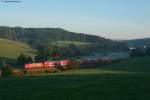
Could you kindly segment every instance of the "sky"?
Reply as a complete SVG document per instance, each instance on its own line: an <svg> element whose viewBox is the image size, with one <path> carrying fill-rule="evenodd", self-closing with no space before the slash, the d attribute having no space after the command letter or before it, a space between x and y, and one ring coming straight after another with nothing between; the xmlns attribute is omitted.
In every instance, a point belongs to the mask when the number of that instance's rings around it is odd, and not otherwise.
<svg viewBox="0 0 150 100"><path fill-rule="evenodd" d="M150 36L150 0L21 0L21 2L19 3L5 3L0 1L0 26L8 26L35 27L42 27L59 28L63 28L70 31L95 35L101 36L106 38L115 39L128 39L145 38L149 38Z"/></svg>

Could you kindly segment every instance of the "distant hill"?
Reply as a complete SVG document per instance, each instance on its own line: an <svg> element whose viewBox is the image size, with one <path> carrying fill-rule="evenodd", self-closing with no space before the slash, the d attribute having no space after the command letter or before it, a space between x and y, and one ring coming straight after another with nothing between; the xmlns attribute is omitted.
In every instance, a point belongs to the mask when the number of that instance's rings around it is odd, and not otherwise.
<svg viewBox="0 0 150 100"><path fill-rule="evenodd" d="M140 39L128 40L124 42L126 43L130 46L136 47L143 46L150 46L150 38L142 38L144 39Z"/></svg>
<svg viewBox="0 0 150 100"><path fill-rule="evenodd" d="M3 58L16 59L17 57L20 53L24 53L28 55L33 56L35 51L34 49L33 49L27 44L16 41L11 40L3 39L0 38L0 58Z"/></svg>
<svg viewBox="0 0 150 100"><path fill-rule="evenodd" d="M120 42L116 42L109 39L103 38L95 35L91 35L80 33L70 32L66 30L59 28L31 28L13 27L7 27L1 26L0 29L0 38L3 38L18 41L24 42L29 44L33 47L37 47L39 45L51 45L49 44L57 42L61 43L58 41L69 41L71 43L85 44L86 43L91 44L95 44L95 45L94 49L98 49L97 51L101 50L104 51L118 51L127 50L128 48L126 45L126 44Z"/></svg>

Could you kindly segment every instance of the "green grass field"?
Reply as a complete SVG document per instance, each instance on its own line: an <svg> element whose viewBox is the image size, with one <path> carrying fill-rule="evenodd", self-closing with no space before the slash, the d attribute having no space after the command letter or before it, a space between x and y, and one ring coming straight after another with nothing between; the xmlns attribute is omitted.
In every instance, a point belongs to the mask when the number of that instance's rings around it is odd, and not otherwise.
<svg viewBox="0 0 150 100"><path fill-rule="evenodd" d="M16 59L19 54L21 53L25 53L25 54L33 56L35 51L35 49L34 51L31 47L30 48L28 44L27 46L27 44L16 41L9 40L5 39L1 39L0 37L0 57L3 57L12 59Z"/></svg>
<svg viewBox="0 0 150 100"><path fill-rule="evenodd" d="M53 44L59 46L67 46L71 44L73 44L77 46L84 46L95 45L92 43L85 42L81 42L69 41L56 41L58 42L54 42Z"/></svg>
<svg viewBox="0 0 150 100"><path fill-rule="evenodd" d="M30 77L13 78L0 78L0 100L150 100L150 66L150 57L143 57L141 58L136 58L118 62L113 64L94 69L84 69L65 72L47 75Z"/></svg>

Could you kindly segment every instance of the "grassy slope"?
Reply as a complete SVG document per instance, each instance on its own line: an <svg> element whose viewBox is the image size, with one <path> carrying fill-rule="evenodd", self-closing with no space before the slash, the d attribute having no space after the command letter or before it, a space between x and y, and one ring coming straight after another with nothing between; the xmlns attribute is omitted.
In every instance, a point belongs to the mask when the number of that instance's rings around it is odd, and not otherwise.
<svg viewBox="0 0 150 100"><path fill-rule="evenodd" d="M149 88L150 80L150 72L149 68L150 64L149 61L150 57L145 57L141 58L137 58L125 61L102 67L100 69L84 70L69 72L61 73L65 75L58 75L44 76L36 77L14 78L1 78L0 81L0 100L54 100L150 100L150 86ZM136 72L134 73L124 73L124 71L127 72ZM109 70L109 73L105 73L108 72Z"/></svg>
<svg viewBox="0 0 150 100"><path fill-rule="evenodd" d="M92 43L84 42L70 41L56 41L58 42L53 42L53 45L60 46L61 47L66 46L70 46L68 45L73 44L79 47L81 46L82 47L91 45L95 45Z"/></svg>
<svg viewBox="0 0 150 100"><path fill-rule="evenodd" d="M87 45L91 45L92 43L83 42L79 42L67 41L59 41L56 43L64 45L74 44L78 46Z"/></svg>
<svg viewBox="0 0 150 100"><path fill-rule="evenodd" d="M14 59L21 53L24 53L32 56L33 55L33 51L35 51L27 45L27 44L15 41L3 39L0 39L0 57L4 57Z"/></svg>

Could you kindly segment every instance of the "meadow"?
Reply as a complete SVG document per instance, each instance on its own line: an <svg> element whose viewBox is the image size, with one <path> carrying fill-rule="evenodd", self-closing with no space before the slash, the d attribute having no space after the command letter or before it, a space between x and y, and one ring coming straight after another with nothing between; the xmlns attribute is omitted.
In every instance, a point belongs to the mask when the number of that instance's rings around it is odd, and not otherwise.
<svg viewBox="0 0 150 100"><path fill-rule="evenodd" d="M36 53L36 50L32 49L28 44L21 42L11 40L5 39L0 38L0 67L3 63L5 58L5 63L10 63L8 64L16 65L16 61L18 56L22 53L27 54L25 55L29 55L33 57L34 57Z"/></svg>
<svg viewBox="0 0 150 100"><path fill-rule="evenodd" d="M33 49L27 44L21 42L5 39L1 39L0 37L0 57L3 58L16 59L19 54L22 53L33 56L36 51Z"/></svg>
<svg viewBox="0 0 150 100"><path fill-rule="evenodd" d="M109 65L103 66L98 67L100 68L84 69L74 70L70 71L53 74L37 76L27 77L6 77L0 78L0 100L149 100L150 98L150 85L149 87L150 81L150 57L140 57L138 58L128 59L123 61L117 62Z"/></svg>

